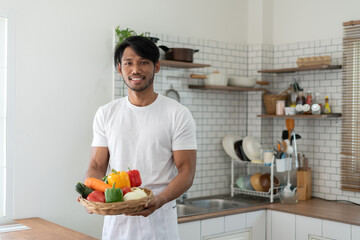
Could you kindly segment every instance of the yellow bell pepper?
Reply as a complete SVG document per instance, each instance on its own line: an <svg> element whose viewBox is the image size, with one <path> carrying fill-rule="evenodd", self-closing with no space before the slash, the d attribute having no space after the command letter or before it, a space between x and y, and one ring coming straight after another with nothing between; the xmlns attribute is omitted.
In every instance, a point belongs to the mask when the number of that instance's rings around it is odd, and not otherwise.
<svg viewBox="0 0 360 240"><path fill-rule="evenodd" d="M130 180L128 173L124 171L120 171L116 172L113 168L112 170L112 173L107 176L108 184L112 186L115 182L115 188L131 187Z"/></svg>

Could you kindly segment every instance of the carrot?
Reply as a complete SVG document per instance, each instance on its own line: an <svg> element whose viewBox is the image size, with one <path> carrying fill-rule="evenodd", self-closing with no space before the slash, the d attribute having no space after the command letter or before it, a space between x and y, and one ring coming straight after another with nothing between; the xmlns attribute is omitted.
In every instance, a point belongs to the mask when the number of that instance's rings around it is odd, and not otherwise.
<svg viewBox="0 0 360 240"><path fill-rule="evenodd" d="M101 192L105 192L106 188L107 189L112 187L108 184L98 179L89 177L91 178L87 178L84 183L86 186L94 190L100 191Z"/></svg>

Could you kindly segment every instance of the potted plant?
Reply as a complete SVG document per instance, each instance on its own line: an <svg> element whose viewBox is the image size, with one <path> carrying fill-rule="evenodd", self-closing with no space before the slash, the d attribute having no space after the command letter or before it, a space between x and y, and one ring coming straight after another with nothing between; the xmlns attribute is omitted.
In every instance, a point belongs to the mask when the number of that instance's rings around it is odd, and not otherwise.
<svg viewBox="0 0 360 240"><path fill-rule="evenodd" d="M131 36L143 36L147 37L151 40L156 44L159 39L154 37L150 37L150 33L142 33L138 35L135 31L129 28L128 28L121 30L119 25L118 27L116 27L115 31L117 39L117 44L121 44L125 39Z"/></svg>

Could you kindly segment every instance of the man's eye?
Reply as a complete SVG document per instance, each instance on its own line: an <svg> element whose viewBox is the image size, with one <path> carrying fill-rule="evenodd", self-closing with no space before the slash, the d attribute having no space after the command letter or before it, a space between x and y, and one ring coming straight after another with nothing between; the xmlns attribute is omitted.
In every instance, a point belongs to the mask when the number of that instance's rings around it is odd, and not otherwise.
<svg viewBox="0 0 360 240"><path fill-rule="evenodd" d="M124 65L127 66L132 64L129 62L125 62Z"/></svg>
<svg viewBox="0 0 360 240"><path fill-rule="evenodd" d="M148 64L148 61L142 61L141 64L144 65Z"/></svg>

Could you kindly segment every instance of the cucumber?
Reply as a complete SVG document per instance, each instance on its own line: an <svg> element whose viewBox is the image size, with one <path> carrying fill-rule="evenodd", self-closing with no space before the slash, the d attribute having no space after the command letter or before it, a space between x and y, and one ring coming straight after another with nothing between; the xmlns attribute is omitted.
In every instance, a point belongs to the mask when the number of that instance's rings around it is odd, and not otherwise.
<svg viewBox="0 0 360 240"><path fill-rule="evenodd" d="M75 189L82 197L86 199L88 195L92 192L93 192L93 189L90 188L86 186L82 183L78 182L75 187Z"/></svg>

